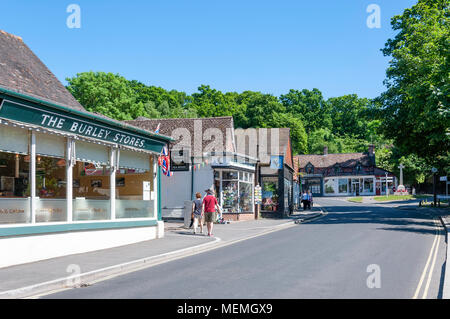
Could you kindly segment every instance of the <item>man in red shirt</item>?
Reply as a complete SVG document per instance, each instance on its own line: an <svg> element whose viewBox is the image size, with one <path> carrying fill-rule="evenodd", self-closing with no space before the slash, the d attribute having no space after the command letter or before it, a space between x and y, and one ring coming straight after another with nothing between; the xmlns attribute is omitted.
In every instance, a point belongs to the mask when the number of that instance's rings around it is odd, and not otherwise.
<svg viewBox="0 0 450 319"><path fill-rule="evenodd" d="M210 189L206 190L207 195L204 197L203 202L203 209L208 231L208 236L213 236L212 231L213 227L213 223L215 219L215 213L216 209L220 211L220 206L219 206L216 198L213 194L213 190Z"/></svg>

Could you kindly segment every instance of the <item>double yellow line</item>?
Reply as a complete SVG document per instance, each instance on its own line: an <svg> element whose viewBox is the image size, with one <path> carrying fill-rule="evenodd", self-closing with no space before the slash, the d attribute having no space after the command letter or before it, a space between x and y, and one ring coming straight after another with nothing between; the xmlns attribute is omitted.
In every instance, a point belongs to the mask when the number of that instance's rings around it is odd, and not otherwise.
<svg viewBox="0 0 450 319"><path fill-rule="evenodd" d="M426 299L427 297L430 284L434 269L438 252L441 237L441 233L439 225L436 218L432 218L435 224L435 229L436 231L433 243L424 269L418 285L416 289L415 293L412 299L418 299L423 284L427 273L428 268L431 261L431 266L429 270L427 279L422 296L422 299Z"/></svg>

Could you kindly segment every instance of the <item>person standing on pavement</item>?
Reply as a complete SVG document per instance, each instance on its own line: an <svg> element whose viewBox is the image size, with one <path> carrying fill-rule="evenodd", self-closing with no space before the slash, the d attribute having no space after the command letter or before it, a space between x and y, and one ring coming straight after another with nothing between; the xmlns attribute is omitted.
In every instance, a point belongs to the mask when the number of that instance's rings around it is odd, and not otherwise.
<svg viewBox="0 0 450 319"><path fill-rule="evenodd" d="M213 236L212 232L213 228L213 223L215 219L215 215L216 209L220 212L220 206L219 206L216 198L213 194L213 190L210 189L206 190L207 195L204 197L203 202L203 208L205 220L207 227L208 232L208 236Z"/></svg>
<svg viewBox="0 0 450 319"><path fill-rule="evenodd" d="M200 193L198 191L196 194L196 198L193 202L192 206L193 222L193 233L195 234L197 233L197 229L198 223L200 226L200 233L203 234L203 202L201 198L202 197Z"/></svg>
<svg viewBox="0 0 450 319"><path fill-rule="evenodd" d="M313 198L312 194L310 190L309 189L307 194L308 196L308 209L312 209L311 208L313 204Z"/></svg>
<svg viewBox="0 0 450 319"><path fill-rule="evenodd" d="M303 209L306 210L308 206L308 195L306 191L306 189L303 193L302 197Z"/></svg>

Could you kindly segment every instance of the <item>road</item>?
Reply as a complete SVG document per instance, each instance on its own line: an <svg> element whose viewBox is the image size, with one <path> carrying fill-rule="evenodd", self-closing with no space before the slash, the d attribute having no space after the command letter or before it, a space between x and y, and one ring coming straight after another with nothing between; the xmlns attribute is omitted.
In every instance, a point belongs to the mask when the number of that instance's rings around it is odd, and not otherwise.
<svg viewBox="0 0 450 319"><path fill-rule="evenodd" d="M444 232L433 216L417 210L402 210L383 205L351 203L340 199L315 198L329 213L320 219L209 251L99 282L87 287L70 289L42 297L44 298L202 298L323 298L441 298L446 246Z"/></svg>

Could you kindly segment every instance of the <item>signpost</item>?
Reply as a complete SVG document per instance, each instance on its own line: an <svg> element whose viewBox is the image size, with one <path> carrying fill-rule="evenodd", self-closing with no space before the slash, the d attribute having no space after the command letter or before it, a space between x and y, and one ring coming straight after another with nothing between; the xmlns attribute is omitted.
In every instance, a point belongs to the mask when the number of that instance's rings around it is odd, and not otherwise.
<svg viewBox="0 0 450 319"><path fill-rule="evenodd" d="M258 218L260 214L260 206L262 203L262 190L260 185L258 183L255 187L254 194L254 198L256 206L256 218Z"/></svg>
<svg viewBox="0 0 450 319"><path fill-rule="evenodd" d="M437 168L433 167L431 170L433 174L433 202L434 202L433 206L436 207L437 202L436 185L436 179L437 175L436 174L438 170Z"/></svg>

